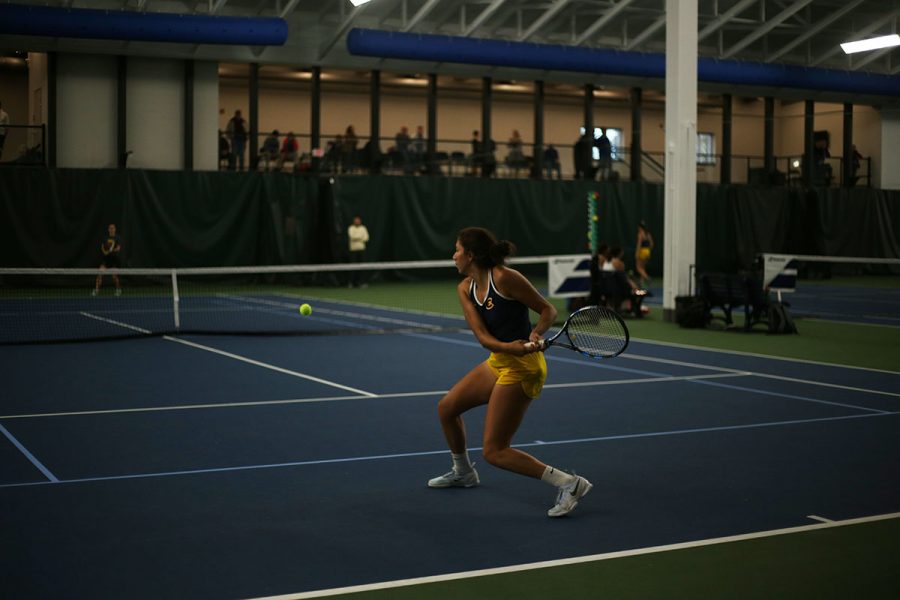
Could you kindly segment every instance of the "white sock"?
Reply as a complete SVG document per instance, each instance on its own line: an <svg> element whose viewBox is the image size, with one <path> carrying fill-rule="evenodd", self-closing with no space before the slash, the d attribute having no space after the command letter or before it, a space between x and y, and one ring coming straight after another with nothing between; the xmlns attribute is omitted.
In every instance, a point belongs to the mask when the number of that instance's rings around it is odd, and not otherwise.
<svg viewBox="0 0 900 600"><path fill-rule="evenodd" d="M550 484L556 487L562 487L570 484L575 481L576 477L575 476L560 470L554 468L548 465L541 477L541 480Z"/></svg>
<svg viewBox="0 0 900 600"><path fill-rule="evenodd" d="M465 473L473 470L473 466L469 458L468 452L467 450L460 454L452 453L451 454L453 465L453 470L458 473Z"/></svg>

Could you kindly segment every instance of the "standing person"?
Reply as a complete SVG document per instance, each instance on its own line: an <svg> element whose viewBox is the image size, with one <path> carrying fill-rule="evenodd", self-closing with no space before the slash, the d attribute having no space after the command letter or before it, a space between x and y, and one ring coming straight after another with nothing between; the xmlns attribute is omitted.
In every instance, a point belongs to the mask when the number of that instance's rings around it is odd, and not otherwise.
<svg viewBox="0 0 900 600"><path fill-rule="evenodd" d="M117 234L116 224L109 224L106 238L101 244L100 249L103 256L99 268L103 271L109 268L114 269L120 267L121 240ZM121 284L118 276L115 272L111 274L116 289L115 296L121 296ZM92 296L98 296L102 283L102 273L97 276Z"/></svg>
<svg viewBox="0 0 900 600"><path fill-rule="evenodd" d="M646 226L645 221L641 220L638 226L636 246L635 263L635 268L640 278L640 283L642 288L646 288L649 284L651 279L646 270L646 265L649 260L651 255L651 251L654 247L654 242L652 234Z"/></svg>
<svg viewBox="0 0 900 600"><path fill-rule="evenodd" d="M358 139L355 133L353 125L348 125L343 136L342 157L342 173L351 173L355 171L356 165Z"/></svg>
<svg viewBox="0 0 900 600"><path fill-rule="evenodd" d="M482 154L483 150L481 142L479 138L479 133L477 129L472 132L472 138L470 142L471 146L470 165L471 163L471 175L475 177L478 173L478 170L483 161L483 157Z"/></svg>
<svg viewBox="0 0 900 600"><path fill-rule="evenodd" d="M398 161L402 166L403 174L412 174L412 167L410 155L410 138L407 126L402 126L399 131L395 136L395 144L394 149L395 165Z"/></svg>
<svg viewBox="0 0 900 600"><path fill-rule="evenodd" d="M244 170L244 151L247 137L246 122L242 117L240 110L236 110L233 117L229 122L226 130L229 135L231 143L231 149L233 158L231 164L237 164L239 170Z"/></svg>
<svg viewBox="0 0 900 600"><path fill-rule="evenodd" d="M10 123L10 119L8 113L2 109L2 102L0 102L0 157L2 157L3 148L7 134L7 127Z"/></svg>
<svg viewBox="0 0 900 600"><path fill-rule="evenodd" d="M610 140L607 136L605 128L600 128L601 136L597 139L596 144L598 151L598 171L600 179L604 181L609 178L612 165L612 148Z"/></svg>
<svg viewBox="0 0 900 600"><path fill-rule="evenodd" d="M498 242L492 232L472 226L459 232L453 257L457 270L465 277L456 289L467 323L481 345L491 352L489 358L466 374L438 403L439 420L451 452L452 470L427 482L431 488L470 487L478 485L480 480L468 455L462 414L477 406L486 405L482 456L492 465L546 482L558 488L556 503L548 512L549 517L558 517L571 512L592 486L585 478L561 471L510 445L530 403L539 395L548 372L543 354L527 342L539 342L556 318L556 310L523 275L505 265L505 259L514 253L516 247L509 241ZM529 308L540 315L537 324L532 328L529 319Z"/></svg>
<svg viewBox="0 0 900 600"><path fill-rule="evenodd" d="M591 167L592 159L591 140L586 132L576 141L573 147L573 159L576 179L585 179L590 178L592 172Z"/></svg>
<svg viewBox="0 0 900 600"><path fill-rule="evenodd" d="M418 125L416 129L416 134L410 146L410 155L413 162L415 171L420 172L425 164L425 159L427 151L427 142L424 135L424 126Z"/></svg>
<svg viewBox="0 0 900 600"><path fill-rule="evenodd" d="M362 224L361 217L357 215L353 218L353 222L348 228L348 235L350 258L350 263L361 263L364 261L366 245L370 238L366 226ZM352 271L350 279L349 287L360 287L360 271ZM365 287L364 283L361 287Z"/></svg>

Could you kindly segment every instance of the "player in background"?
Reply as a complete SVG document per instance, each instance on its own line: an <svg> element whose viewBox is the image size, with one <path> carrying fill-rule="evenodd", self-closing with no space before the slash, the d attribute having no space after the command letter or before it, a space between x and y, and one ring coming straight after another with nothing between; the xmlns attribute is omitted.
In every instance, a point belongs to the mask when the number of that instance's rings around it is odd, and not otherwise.
<svg viewBox="0 0 900 600"><path fill-rule="evenodd" d="M106 238L101 245L100 248L103 255L99 267L101 271L108 269L116 269L120 267L121 240L117 234L116 224L109 224ZM121 286L119 278L114 271L111 275L116 289L115 293L116 297L121 295ZM91 294L94 296L98 295L101 287L103 274L101 273L96 277L95 287Z"/></svg>

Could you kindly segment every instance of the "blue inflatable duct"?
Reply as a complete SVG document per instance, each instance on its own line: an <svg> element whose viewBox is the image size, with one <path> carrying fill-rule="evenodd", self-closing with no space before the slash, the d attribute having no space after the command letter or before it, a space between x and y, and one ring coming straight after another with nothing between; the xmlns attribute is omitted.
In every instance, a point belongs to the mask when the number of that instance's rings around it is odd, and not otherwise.
<svg viewBox="0 0 900 600"><path fill-rule="evenodd" d="M347 35L347 48L354 55L433 62L447 62L532 69L566 71L625 76L665 78L665 54L643 53L613 50L469 38L440 35L418 34L354 28ZM900 96L900 77L886 75L741 61L700 58L698 62L698 80L706 82L753 86L793 88L848 93Z"/></svg>
<svg viewBox="0 0 900 600"><path fill-rule="evenodd" d="M7 4L0 4L0 34L137 41L257 46L285 44L288 34L287 22L280 18L240 17L102 10Z"/></svg>

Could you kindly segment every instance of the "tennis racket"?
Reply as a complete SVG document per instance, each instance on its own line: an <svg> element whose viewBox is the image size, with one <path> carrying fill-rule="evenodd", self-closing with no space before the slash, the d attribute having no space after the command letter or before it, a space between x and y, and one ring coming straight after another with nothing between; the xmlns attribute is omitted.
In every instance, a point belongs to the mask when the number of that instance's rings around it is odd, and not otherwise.
<svg viewBox="0 0 900 600"><path fill-rule="evenodd" d="M597 306L589 306L580 309L570 315L560 331L551 338L539 342L541 349L545 349L555 345L573 350L592 358L600 359L611 358L619 355L626 349L630 338L628 330L622 318L614 310ZM529 342L530 348L535 347L535 343Z"/></svg>

